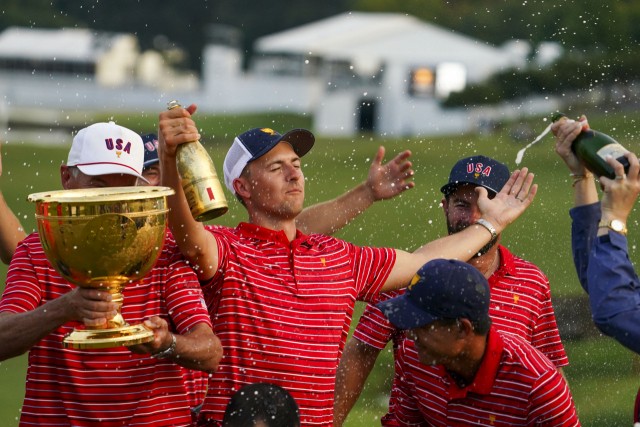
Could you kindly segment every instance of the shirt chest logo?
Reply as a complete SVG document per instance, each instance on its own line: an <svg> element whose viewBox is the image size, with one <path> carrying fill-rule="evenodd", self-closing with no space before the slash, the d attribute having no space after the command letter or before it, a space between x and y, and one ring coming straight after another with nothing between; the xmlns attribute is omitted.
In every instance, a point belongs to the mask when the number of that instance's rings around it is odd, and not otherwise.
<svg viewBox="0 0 640 427"><path fill-rule="evenodd" d="M520 298L519 296L514 294L513 296L514 300L514 303L518 304L519 298Z"/></svg>
<svg viewBox="0 0 640 427"><path fill-rule="evenodd" d="M494 415L490 415L489 418L490 421L490 425L494 425L494 422L496 418Z"/></svg>

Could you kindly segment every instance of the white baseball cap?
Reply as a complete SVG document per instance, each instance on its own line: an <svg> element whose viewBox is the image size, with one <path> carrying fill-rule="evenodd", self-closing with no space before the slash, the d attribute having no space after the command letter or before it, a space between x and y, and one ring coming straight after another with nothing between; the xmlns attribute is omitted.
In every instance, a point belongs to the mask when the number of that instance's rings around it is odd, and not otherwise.
<svg viewBox="0 0 640 427"><path fill-rule="evenodd" d="M67 166L75 166L86 175L126 174L135 176L148 182L141 174L144 160L144 148L142 139L138 134L113 122L107 123L97 123L80 130L73 140L72 146L69 153Z"/></svg>

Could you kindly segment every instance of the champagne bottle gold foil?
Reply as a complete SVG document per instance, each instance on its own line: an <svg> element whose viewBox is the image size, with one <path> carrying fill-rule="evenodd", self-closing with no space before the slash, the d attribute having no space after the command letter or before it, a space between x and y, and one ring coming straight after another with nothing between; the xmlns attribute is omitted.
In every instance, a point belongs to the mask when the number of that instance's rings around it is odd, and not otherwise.
<svg viewBox="0 0 640 427"><path fill-rule="evenodd" d="M85 326L67 334L63 341L64 348L89 349L128 346L150 342L154 339L153 332L141 324L129 325L121 314L123 299L122 291L130 284L142 280L153 267L162 250L166 234L168 215L166 197L174 193L173 189L162 187L114 187L55 191L28 195L28 200L36 203L36 217L39 236L45 256L62 278L73 285L108 292L112 295L112 301L119 304L118 314L101 327Z"/></svg>
<svg viewBox="0 0 640 427"><path fill-rule="evenodd" d="M197 221L207 221L223 215L228 211L228 204L225 197L213 163L208 153L199 141L195 141L182 144L176 150L176 162L181 184L193 218ZM176 100L168 102L168 110L181 107Z"/></svg>

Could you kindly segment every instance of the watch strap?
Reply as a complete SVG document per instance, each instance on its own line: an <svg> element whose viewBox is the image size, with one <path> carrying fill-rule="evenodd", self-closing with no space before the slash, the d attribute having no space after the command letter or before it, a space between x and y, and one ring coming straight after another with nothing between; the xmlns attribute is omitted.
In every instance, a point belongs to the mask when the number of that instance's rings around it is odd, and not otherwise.
<svg viewBox="0 0 640 427"><path fill-rule="evenodd" d="M488 221L483 219L479 219L474 223L484 226L491 234L491 240L493 240L497 238L497 234L495 229L492 224Z"/></svg>
<svg viewBox="0 0 640 427"><path fill-rule="evenodd" d="M177 340L175 335L171 333L172 337L172 342L168 349L164 350L165 351L158 352L151 354L151 356L157 359L165 359L169 357L174 353L176 346L176 344Z"/></svg>

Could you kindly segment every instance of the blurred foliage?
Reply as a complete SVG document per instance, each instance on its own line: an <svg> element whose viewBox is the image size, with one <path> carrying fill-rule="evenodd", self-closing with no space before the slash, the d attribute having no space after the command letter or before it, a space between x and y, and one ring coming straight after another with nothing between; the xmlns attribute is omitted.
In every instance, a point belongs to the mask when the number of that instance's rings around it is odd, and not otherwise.
<svg viewBox="0 0 640 427"><path fill-rule="evenodd" d="M535 94L561 94L565 91L574 90L586 90L596 87L603 87L619 84L628 84L637 79L637 71L640 66L640 48L633 51L584 54L568 54L547 68L531 67L521 70L512 69L496 74L486 81L478 84L468 86L464 91L451 93L444 105L448 107L471 106L494 103Z"/></svg>

